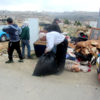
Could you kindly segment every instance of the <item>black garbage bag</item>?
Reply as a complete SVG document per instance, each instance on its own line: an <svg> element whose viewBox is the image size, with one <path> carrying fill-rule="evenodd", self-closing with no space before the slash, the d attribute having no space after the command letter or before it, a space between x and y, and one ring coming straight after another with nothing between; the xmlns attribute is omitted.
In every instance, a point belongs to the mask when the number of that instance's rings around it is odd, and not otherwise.
<svg viewBox="0 0 100 100"><path fill-rule="evenodd" d="M40 58L37 64L33 73L33 76L41 76L53 74L57 72L57 67L55 58L55 54L52 52L48 52L50 53L43 54Z"/></svg>
<svg viewBox="0 0 100 100"><path fill-rule="evenodd" d="M76 58L80 58L82 62L83 61L91 61L92 57L92 55L91 54L85 55L83 55L83 54L79 52L75 52Z"/></svg>

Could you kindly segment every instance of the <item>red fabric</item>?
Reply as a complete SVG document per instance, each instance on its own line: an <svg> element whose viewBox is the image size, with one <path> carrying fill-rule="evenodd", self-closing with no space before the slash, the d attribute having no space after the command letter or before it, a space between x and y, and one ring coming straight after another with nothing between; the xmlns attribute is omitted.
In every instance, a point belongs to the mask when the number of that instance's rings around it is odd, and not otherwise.
<svg viewBox="0 0 100 100"><path fill-rule="evenodd" d="M92 67L90 63L88 66L90 69Z"/></svg>
<svg viewBox="0 0 100 100"><path fill-rule="evenodd" d="M92 71L90 70L92 69L88 69L88 72Z"/></svg>
<svg viewBox="0 0 100 100"><path fill-rule="evenodd" d="M84 38L87 36L84 36L86 35L82 36Z"/></svg>

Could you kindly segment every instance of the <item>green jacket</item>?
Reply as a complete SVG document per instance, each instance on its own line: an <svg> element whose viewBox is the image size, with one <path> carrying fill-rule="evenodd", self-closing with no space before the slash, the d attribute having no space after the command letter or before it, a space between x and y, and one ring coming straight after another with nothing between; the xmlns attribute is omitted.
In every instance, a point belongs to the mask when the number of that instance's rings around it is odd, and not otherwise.
<svg viewBox="0 0 100 100"><path fill-rule="evenodd" d="M30 40L29 28L30 27L26 26L22 28L21 37L22 40Z"/></svg>

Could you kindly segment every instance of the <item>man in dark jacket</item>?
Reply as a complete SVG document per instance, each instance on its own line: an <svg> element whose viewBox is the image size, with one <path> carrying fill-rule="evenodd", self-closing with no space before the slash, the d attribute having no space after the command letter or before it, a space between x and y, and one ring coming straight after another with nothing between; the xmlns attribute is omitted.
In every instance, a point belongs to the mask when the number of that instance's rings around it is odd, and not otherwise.
<svg viewBox="0 0 100 100"><path fill-rule="evenodd" d="M19 62L23 62L23 61L20 48L20 40L19 36L21 32L21 29L15 24L13 24L13 19L11 18L7 18L7 22L9 26L4 28L3 27L3 31L9 34L10 40L8 46L8 56L9 60L5 62L8 63L13 63L13 57L12 57L14 49L16 49L16 50L18 54L20 59Z"/></svg>
<svg viewBox="0 0 100 100"><path fill-rule="evenodd" d="M30 52L30 37L28 23L26 22L24 22L24 25L22 27L21 37L22 43L22 55L24 59L25 55L25 45L27 48L27 56L30 60L31 57Z"/></svg>

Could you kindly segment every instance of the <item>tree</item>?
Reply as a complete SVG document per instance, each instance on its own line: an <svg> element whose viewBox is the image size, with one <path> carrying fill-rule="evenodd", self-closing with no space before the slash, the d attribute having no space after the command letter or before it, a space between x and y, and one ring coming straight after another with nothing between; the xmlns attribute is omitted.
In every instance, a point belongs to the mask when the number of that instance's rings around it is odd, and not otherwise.
<svg viewBox="0 0 100 100"><path fill-rule="evenodd" d="M81 24L80 21L75 21L74 25L79 26L83 25Z"/></svg>
<svg viewBox="0 0 100 100"><path fill-rule="evenodd" d="M69 20L67 19L65 19L64 24L70 24Z"/></svg>

